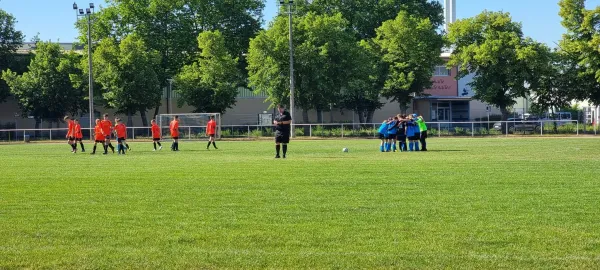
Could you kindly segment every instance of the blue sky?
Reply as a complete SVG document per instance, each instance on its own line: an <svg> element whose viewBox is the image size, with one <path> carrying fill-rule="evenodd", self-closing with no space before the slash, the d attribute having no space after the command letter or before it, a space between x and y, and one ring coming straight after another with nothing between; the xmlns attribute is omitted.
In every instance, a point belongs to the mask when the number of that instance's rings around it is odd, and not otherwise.
<svg viewBox="0 0 600 270"><path fill-rule="evenodd" d="M457 15L459 19L473 16L485 10L510 12L514 20L522 23L524 32L528 36L554 47L554 42L558 41L564 31L560 23L558 0L457 0ZM74 28L75 15L72 9L73 0L0 0L0 7L15 16L18 21L17 28L25 33L27 42L38 32L41 39L54 41L69 42L75 40L77 33ZM276 0L267 0L264 14L267 22L277 13ZM587 0L587 8L593 8L600 5L600 0ZM78 5L83 6L90 2L78 0ZM105 1L96 1L96 7Z"/></svg>

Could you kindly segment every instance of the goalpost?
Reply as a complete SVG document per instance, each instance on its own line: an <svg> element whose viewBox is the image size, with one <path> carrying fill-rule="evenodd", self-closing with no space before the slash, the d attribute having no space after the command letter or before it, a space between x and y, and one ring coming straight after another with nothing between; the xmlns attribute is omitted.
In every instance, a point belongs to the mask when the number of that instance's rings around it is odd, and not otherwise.
<svg viewBox="0 0 600 270"><path fill-rule="evenodd" d="M211 116L214 116L217 125L215 137L220 140L221 136L221 113L185 113L181 114L159 114L156 119L164 138L169 138L170 136L169 126L174 116L179 116L179 125L180 139L206 139L206 128Z"/></svg>

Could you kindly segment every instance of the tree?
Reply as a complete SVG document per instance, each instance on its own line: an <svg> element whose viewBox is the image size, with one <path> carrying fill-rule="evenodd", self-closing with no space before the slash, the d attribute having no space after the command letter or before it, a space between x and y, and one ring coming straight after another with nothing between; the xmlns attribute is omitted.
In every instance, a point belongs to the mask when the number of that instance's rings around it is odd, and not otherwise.
<svg viewBox="0 0 600 270"><path fill-rule="evenodd" d="M8 69L15 70L18 72L19 68L16 64L15 54L18 48L22 45L24 37L23 33L15 29L16 20L12 15L1 9L0 10L0 71ZM4 102L9 94L9 88L5 81L0 80L0 103Z"/></svg>
<svg viewBox="0 0 600 270"><path fill-rule="evenodd" d="M201 52L198 60L192 64L184 66L182 70L176 77L177 91L181 96L177 103L180 108L184 103L196 108L193 112L202 113L208 113L217 112L223 114L229 108L235 105L238 92L238 84L242 79L241 74L237 68L238 59L232 57L225 47L225 39L222 33L218 31L204 31L198 37L198 46Z"/></svg>
<svg viewBox="0 0 600 270"><path fill-rule="evenodd" d="M66 114L75 114L87 111L84 99L85 92L72 86L69 75L75 71L76 63L76 55L72 54L63 54L59 45L54 43L46 42L38 42L36 53L29 66L29 70L22 75L19 75L11 70L3 71L2 78L6 81L10 88L11 93L18 100L23 116L32 115L36 120L36 128L39 128L42 119L50 119L50 121L56 121Z"/></svg>
<svg viewBox="0 0 600 270"><path fill-rule="evenodd" d="M352 33L347 30L347 23L339 13L335 15L318 15L311 12L295 20L293 25L294 31L295 60L294 64L295 74L295 94L296 106L303 109L303 121L308 122L308 110L315 110L320 111L328 108L339 101L341 90L346 87L352 75L350 71L355 63L352 58L358 46ZM268 94L268 100L274 105L278 103L288 103L289 93L289 68L288 23L285 17L280 16L274 21L269 29L261 32L258 36L251 41L248 56L248 65L250 86L257 91L262 91Z"/></svg>
<svg viewBox="0 0 600 270"><path fill-rule="evenodd" d="M225 46L232 56L241 58L248 49L249 39L257 33L260 27L264 5L263 0L233 0L211 1L186 0L176 1L151 0L108 0L108 6L94 15L94 28L92 32L95 41L109 37L118 41L130 34L135 33L144 41L149 49L159 52L161 59L156 69L160 87L164 89L168 84L168 79L178 74L182 67L192 63L198 54L196 37L203 31L219 30L225 38ZM87 23L81 20L77 25L80 30L81 41L86 43ZM238 63L238 67L245 75L245 64L243 60ZM159 102L154 113L158 113Z"/></svg>
<svg viewBox="0 0 600 270"><path fill-rule="evenodd" d="M501 110L503 119L507 119L509 113L508 109L515 104L518 97L525 97L530 93L526 83L531 74L530 69L531 62L537 55L533 45L533 41L524 38L520 24L512 21L509 13L484 11L476 17L460 20L450 26L448 39L455 49L447 66L459 66L458 79L472 73L476 74L471 85L475 93L474 98L496 106Z"/></svg>
<svg viewBox="0 0 600 270"><path fill-rule="evenodd" d="M577 75L577 80L572 80L573 84L569 86L575 90L576 99L581 100L589 100L591 104L600 105L600 30L597 26L600 21L600 7L590 11L585 8L585 0L562 0L559 2L560 8L560 15L562 18L562 25L566 28L566 32L563 37L560 43L561 50L566 54L574 61L573 66Z"/></svg>
<svg viewBox="0 0 600 270"><path fill-rule="evenodd" d="M331 14L341 13L343 18L347 20L350 27L357 36L358 40L364 40L377 37L376 29L380 27L386 21L395 19L401 11L407 12L411 15L421 18L428 18L434 27L437 28L442 25L444 21L442 5L438 1L420 0L388 0L384 1L362 0L346 1L348 0L314 0L310 1L304 0L296 1L300 15L311 11L320 14Z"/></svg>
<svg viewBox="0 0 600 270"><path fill-rule="evenodd" d="M160 55L155 51L148 49L143 40L135 34L127 35L119 44L115 39L108 38L101 40L93 55L94 73L96 82L102 86L102 94L108 105L113 108L117 108L117 113L123 113L128 115L128 125L132 125L132 117L137 112L141 112L142 121L144 126L148 125L147 119L145 114L146 110L153 108L156 104L160 102L162 92L159 86L158 77L154 69L160 61Z"/></svg>
<svg viewBox="0 0 600 270"><path fill-rule="evenodd" d="M408 14L408 12L401 11L395 19L384 23L377 31L377 36L370 45L372 50L378 51L385 66L385 81L381 95L399 103L401 112L405 112L414 96L422 96L425 90L433 84L431 80L432 72L437 64L441 63L440 53L444 43L443 36L437 32L435 25L427 18L422 18Z"/></svg>

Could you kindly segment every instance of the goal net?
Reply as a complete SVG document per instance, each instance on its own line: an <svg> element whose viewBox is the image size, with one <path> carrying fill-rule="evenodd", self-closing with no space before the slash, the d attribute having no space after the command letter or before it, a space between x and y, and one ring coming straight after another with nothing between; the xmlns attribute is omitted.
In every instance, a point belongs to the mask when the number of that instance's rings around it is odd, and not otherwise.
<svg viewBox="0 0 600 270"><path fill-rule="evenodd" d="M187 114L162 114L158 115L156 121L160 128L164 138L170 138L169 126L174 116L178 116L179 120L179 125L180 139L202 139L207 138L206 129L211 116L214 116L217 125L215 137L221 139L221 113L189 113Z"/></svg>

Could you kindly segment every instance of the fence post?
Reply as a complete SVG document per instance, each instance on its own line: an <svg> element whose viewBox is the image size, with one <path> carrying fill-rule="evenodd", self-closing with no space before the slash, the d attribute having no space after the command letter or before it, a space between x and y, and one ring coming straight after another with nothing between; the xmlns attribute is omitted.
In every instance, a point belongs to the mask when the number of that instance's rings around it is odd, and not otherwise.
<svg viewBox="0 0 600 270"><path fill-rule="evenodd" d="M188 139L191 140L191 127L188 127Z"/></svg>
<svg viewBox="0 0 600 270"><path fill-rule="evenodd" d="M49 130L49 136L51 142L52 140L52 129Z"/></svg>
<svg viewBox="0 0 600 270"><path fill-rule="evenodd" d="M505 133L506 135L504 136L508 137L509 133L508 135L508 126L509 122L507 120L505 123Z"/></svg>
<svg viewBox="0 0 600 270"><path fill-rule="evenodd" d="M543 120L542 122L541 120L541 124L540 128L541 126L540 135L543 136L544 124Z"/></svg>
<svg viewBox="0 0 600 270"><path fill-rule="evenodd" d="M472 130L472 137L474 137L474 122L472 122L472 127L471 132Z"/></svg>
<svg viewBox="0 0 600 270"><path fill-rule="evenodd" d="M313 125L309 124L309 137L313 138L312 137L312 126Z"/></svg>
<svg viewBox="0 0 600 270"><path fill-rule="evenodd" d="M344 125L342 122L341 127L341 137L344 138Z"/></svg>
<svg viewBox="0 0 600 270"><path fill-rule="evenodd" d="M438 123L438 137L441 137L441 123L438 122L437 125Z"/></svg>
<svg viewBox="0 0 600 270"><path fill-rule="evenodd" d="M135 127L132 127L132 140L135 140Z"/></svg>
<svg viewBox="0 0 600 270"><path fill-rule="evenodd" d="M250 137L250 127L248 124L247 129L247 135L249 139Z"/></svg>
<svg viewBox="0 0 600 270"><path fill-rule="evenodd" d="M576 125L577 135L579 135L579 120L577 120Z"/></svg>

